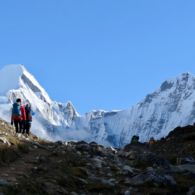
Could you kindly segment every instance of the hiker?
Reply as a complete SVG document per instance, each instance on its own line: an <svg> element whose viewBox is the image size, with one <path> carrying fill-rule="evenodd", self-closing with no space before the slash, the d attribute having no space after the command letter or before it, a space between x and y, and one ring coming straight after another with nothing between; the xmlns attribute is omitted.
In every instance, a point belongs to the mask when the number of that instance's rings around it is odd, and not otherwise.
<svg viewBox="0 0 195 195"><path fill-rule="evenodd" d="M19 97L13 105L12 111L11 124L12 125L14 124L16 131L16 133L21 133L24 128L26 119L26 114L24 106L22 106L22 102L20 98Z"/></svg>
<svg viewBox="0 0 195 195"><path fill-rule="evenodd" d="M131 144L135 144L139 143L139 136L134 135L131 140Z"/></svg>
<svg viewBox="0 0 195 195"><path fill-rule="evenodd" d="M31 105L30 104L26 104L25 108L26 114L26 122L25 127L23 131L23 135L25 132L28 136L30 134L30 130L32 121L32 116L33 114L31 109Z"/></svg>
<svg viewBox="0 0 195 195"><path fill-rule="evenodd" d="M151 137L148 143L150 147L151 146L154 145L156 142L154 138L155 137Z"/></svg>

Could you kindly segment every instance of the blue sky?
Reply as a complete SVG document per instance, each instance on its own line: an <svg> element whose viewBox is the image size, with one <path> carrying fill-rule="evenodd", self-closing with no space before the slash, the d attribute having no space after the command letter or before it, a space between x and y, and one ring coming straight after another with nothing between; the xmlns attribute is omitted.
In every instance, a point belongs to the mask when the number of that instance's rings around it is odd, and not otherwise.
<svg viewBox="0 0 195 195"><path fill-rule="evenodd" d="M191 0L186 1L182 0L111 0L21 0L15 1L11 0L1 1L0 10L0 68L7 64L24 64L29 71L33 73L38 80L48 92L52 98L58 101L65 102L70 99L80 113L84 113L94 109L102 108L107 110L127 108L141 100L148 93L156 89L165 79L174 77L184 72L190 72L195 73L195 1Z"/></svg>

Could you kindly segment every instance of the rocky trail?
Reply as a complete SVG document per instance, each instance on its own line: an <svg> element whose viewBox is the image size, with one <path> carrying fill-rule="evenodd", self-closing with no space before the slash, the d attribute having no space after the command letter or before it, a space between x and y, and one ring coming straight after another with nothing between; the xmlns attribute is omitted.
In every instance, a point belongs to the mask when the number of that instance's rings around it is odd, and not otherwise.
<svg viewBox="0 0 195 195"><path fill-rule="evenodd" d="M0 121L0 195L32 195L58 195L62 194L81 195L102 195L107 194L136 195L173 194L177 195L184 194L190 195L195 194L195 127L191 126L176 129L170 133L167 137L150 145L146 143L130 144L123 149L115 149L111 147L104 147L94 142L89 143L83 142L48 142L40 139L32 135L28 138L20 135L15 135L13 128L3 121Z"/></svg>
<svg viewBox="0 0 195 195"><path fill-rule="evenodd" d="M23 177L24 177L28 178L28 174L29 174L31 170L36 169L36 163L38 162L39 158L39 156L48 156L49 152L47 150L38 148L37 148L35 144L34 148L32 147L31 151L20 156L19 157L16 161L12 162L11 163L2 165L0 169L0 175L1 181L5 181L11 184L16 184L17 186L17 180Z"/></svg>

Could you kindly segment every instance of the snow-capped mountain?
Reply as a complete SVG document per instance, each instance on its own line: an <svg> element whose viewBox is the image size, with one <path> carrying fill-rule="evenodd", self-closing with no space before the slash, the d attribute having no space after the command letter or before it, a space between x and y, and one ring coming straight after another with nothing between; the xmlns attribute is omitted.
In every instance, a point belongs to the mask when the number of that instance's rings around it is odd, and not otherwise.
<svg viewBox="0 0 195 195"><path fill-rule="evenodd" d="M175 127L195 123L195 77L189 73L185 73L174 79L165 81L158 90L146 96L144 100L129 109L118 111L113 111L109 112L101 110L94 111L87 113L83 116L80 116L71 102L64 104L52 101L47 93L30 73L21 65L8 65L0 71L0 117L10 122L11 107L16 98L20 97L25 102L29 101L35 113L32 130L37 135L48 139L57 140L76 140L95 141L101 144L107 145L111 145L119 147L123 146L128 143L133 135L139 135L142 142L143 141L147 141L152 137L159 139L167 135Z"/></svg>
<svg viewBox="0 0 195 195"><path fill-rule="evenodd" d="M71 102L68 102L66 105L58 102L52 101L47 93L40 85L34 77L26 70L24 66L20 65L10 65L3 68L0 72L0 117L8 121L10 121L11 108L12 104L17 98L21 98L24 104L28 102L32 105L32 108L35 113L33 125L33 132L39 136L47 138L52 139L54 135L51 135L55 128L60 127L67 127L71 126L74 118L79 116Z"/></svg>
<svg viewBox="0 0 195 195"><path fill-rule="evenodd" d="M189 73L185 73L172 80L168 80L163 83L158 90L146 96L145 99L136 105L129 109L116 112L107 112L99 114L97 117L93 117L90 121L90 129L94 132L96 137L98 141L105 140L110 142L116 146L122 146L128 143L133 135L139 135L142 142L147 141L152 137L159 139L167 135L173 129L178 126L183 126L195 123L195 77Z"/></svg>

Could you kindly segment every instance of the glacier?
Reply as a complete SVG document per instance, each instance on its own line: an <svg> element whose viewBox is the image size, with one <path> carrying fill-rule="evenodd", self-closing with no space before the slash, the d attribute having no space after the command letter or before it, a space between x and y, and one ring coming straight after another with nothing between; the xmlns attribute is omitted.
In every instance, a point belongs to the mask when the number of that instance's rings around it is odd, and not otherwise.
<svg viewBox="0 0 195 195"><path fill-rule="evenodd" d="M16 98L21 98L24 104L28 102L30 103L35 114L33 121L32 130L33 133L42 138L55 141L60 140L72 140L77 141L84 140L88 142L94 141L107 146L122 147L130 142L132 135L139 135L142 142L148 141L152 137L159 139L166 136L171 130L178 126L183 126L195 123L195 77L189 73L184 73L173 79L167 80L163 82L159 89L148 95L141 101L130 108L123 110L103 111L105 110L95 110L87 113L81 116L74 107L71 101L67 102L66 104L58 102L52 100L44 89L35 78L24 66L19 64L20 65L9 65L0 70L0 118L10 122L12 105Z"/></svg>

